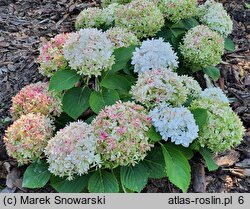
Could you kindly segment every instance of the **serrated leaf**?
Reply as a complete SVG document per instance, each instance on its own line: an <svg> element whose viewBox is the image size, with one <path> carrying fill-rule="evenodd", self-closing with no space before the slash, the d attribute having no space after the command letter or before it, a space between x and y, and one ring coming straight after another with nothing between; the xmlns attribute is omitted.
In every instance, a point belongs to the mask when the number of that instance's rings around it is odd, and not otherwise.
<svg viewBox="0 0 250 209"><path fill-rule="evenodd" d="M173 150L177 150L183 154L187 160L190 160L194 155L193 150L188 147L184 147L181 145L176 145L172 143L168 143L168 144L167 146Z"/></svg>
<svg viewBox="0 0 250 209"><path fill-rule="evenodd" d="M134 191L139 192L146 186L148 180L149 174L149 173L146 167L144 166L142 162L140 162L135 166L124 166L120 168L120 172L121 182L124 186L130 190Z"/></svg>
<svg viewBox="0 0 250 209"><path fill-rule="evenodd" d="M113 53L115 57L115 64L113 65L111 70L110 73L114 73L127 67L127 64L131 58L136 46L130 46L128 47L122 47L114 50L114 53Z"/></svg>
<svg viewBox="0 0 250 209"><path fill-rule="evenodd" d="M170 149L173 147L169 147L167 143L166 145L161 145L166 167L166 173L169 179L174 185L178 187L184 192L186 192L190 184L191 178L191 169L188 161L186 158L179 150L175 149Z"/></svg>
<svg viewBox="0 0 250 209"><path fill-rule="evenodd" d="M205 67L207 68L203 69L203 72L213 79L214 80L216 81L217 80L220 78L220 69L217 68L213 66L209 66L211 67Z"/></svg>
<svg viewBox="0 0 250 209"><path fill-rule="evenodd" d="M50 178L51 174L48 170L48 166L46 162L42 160L39 160L29 165L26 170L23 177L22 187L29 188L40 188L46 185Z"/></svg>
<svg viewBox="0 0 250 209"><path fill-rule="evenodd" d="M94 193L115 193L119 192L119 185L117 180L114 174L108 172L104 170L97 170L90 178L88 182L88 188L89 192Z"/></svg>
<svg viewBox="0 0 250 209"><path fill-rule="evenodd" d="M235 45L233 41L229 38L225 38L224 41L225 49L229 51L230 52L234 52L235 50Z"/></svg>
<svg viewBox="0 0 250 209"><path fill-rule="evenodd" d="M201 108L197 108L192 110L191 111L195 119L196 123L199 127L199 129L203 129L201 128L205 127L203 126L207 124L208 118L208 113L207 109Z"/></svg>
<svg viewBox="0 0 250 209"><path fill-rule="evenodd" d="M89 101L90 106L93 111L97 114L99 113L99 111L107 105L111 105L115 103L118 99L119 101L119 94L114 90L102 88L102 92L97 92L95 91L91 93Z"/></svg>
<svg viewBox="0 0 250 209"><path fill-rule="evenodd" d="M107 74L102 80L100 84L104 87L108 89L116 89L124 91L129 91L131 87L131 85L129 81L125 76L117 74Z"/></svg>
<svg viewBox="0 0 250 209"><path fill-rule="evenodd" d="M154 147L149 153L143 161L144 166L147 167L147 168L149 172L149 178L153 178L157 179L161 178L166 177L166 170L165 166L164 157L162 153L161 147Z"/></svg>
<svg viewBox="0 0 250 209"><path fill-rule="evenodd" d="M147 135L149 138L151 142L157 142L162 140L162 139L161 135L157 132L156 131L154 127L152 125L151 127L147 133Z"/></svg>
<svg viewBox="0 0 250 209"><path fill-rule="evenodd" d="M61 91L69 89L73 87L74 87L75 83L79 81L81 77L80 75L76 73L76 71L68 69L64 69L56 72L51 78L49 84L49 90Z"/></svg>
<svg viewBox="0 0 250 209"><path fill-rule="evenodd" d="M201 148L199 151L200 153L203 157L206 163L207 167L209 171L213 171L218 169L218 165L215 162L213 158L213 156L210 150L206 148Z"/></svg>
<svg viewBox="0 0 250 209"><path fill-rule="evenodd" d="M195 18L189 18L187 19L182 20L184 26L186 30L189 30L194 27L200 24L199 23Z"/></svg>
<svg viewBox="0 0 250 209"><path fill-rule="evenodd" d="M72 180L70 181L64 178L61 178L56 176L52 176L50 179L50 184L57 192L64 193L79 193L83 191L86 186L87 186L90 175L84 175L82 176L77 176Z"/></svg>
<svg viewBox="0 0 250 209"><path fill-rule="evenodd" d="M71 117L76 120L82 113L88 109L89 105L89 99L91 92L91 90L87 87L75 87L69 90L64 94L62 104L63 102L63 108L64 112L68 114Z"/></svg>

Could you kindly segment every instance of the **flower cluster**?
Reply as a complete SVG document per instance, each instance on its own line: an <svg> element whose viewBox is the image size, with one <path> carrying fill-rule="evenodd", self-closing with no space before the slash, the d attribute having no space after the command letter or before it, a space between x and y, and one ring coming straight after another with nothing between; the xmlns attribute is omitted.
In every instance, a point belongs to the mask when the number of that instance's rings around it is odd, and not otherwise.
<svg viewBox="0 0 250 209"><path fill-rule="evenodd" d="M149 37L154 36L161 28L164 24L164 20L163 16L161 12L153 2L142 0L135 0L121 8L120 10L115 17L115 25L119 27L126 28L130 31L134 33L138 38Z"/></svg>
<svg viewBox="0 0 250 209"><path fill-rule="evenodd" d="M168 105L170 104L165 103L161 103L161 104L154 108L149 114L152 119L152 122L157 131L159 132L162 137L162 139L166 141L170 138L172 142L173 142L178 145L180 144L184 146L184 147L188 147L192 141L198 137L198 132L199 130L197 125L196 124L194 117L191 112L187 108L183 107L172 107Z"/></svg>
<svg viewBox="0 0 250 209"><path fill-rule="evenodd" d="M101 3L102 7L106 7L111 4L115 3L120 4L124 4L129 3L133 0L101 0Z"/></svg>
<svg viewBox="0 0 250 209"><path fill-rule="evenodd" d="M181 53L184 58L188 63L196 65L200 67L206 67L219 64L221 60L221 56L223 55L224 51L224 40L218 33L213 31L206 26L202 25L200 25L195 27L188 31L183 40L183 44L181 44L179 48L180 48Z"/></svg>
<svg viewBox="0 0 250 209"><path fill-rule="evenodd" d="M198 3L197 5L197 0L159 0L159 8L162 12L165 17L169 20L176 23L183 19L189 18L195 16L197 13L197 9Z"/></svg>
<svg viewBox="0 0 250 209"><path fill-rule="evenodd" d="M77 16L75 24L75 28L78 30L86 28L91 28L93 27L101 29L106 29L114 25L115 15L116 13L122 6L116 3L112 3L114 4L110 4L108 7L101 9L97 7L93 7L85 9Z"/></svg>
<svg viewBox="0 0 250 209"><path fill-rule="evenodd" d="M68 65L63 55L63 47L68 36L68 34L60 34L58 35L57 35L39 49L40 53L40 54L37 60L38 61L40 65L39 72L43 75L50 77L59 69L64 67Z"/></svg>
<svg viewBox="0 0 250 209"><path fill-rule="evenodd" d="M134 72L139 72L137 73L143 72L147 70L153 69L164 68L169 68L173 69L178 67L178 58L176 54L173 50L171 45L169 43L165 42L164 42L162 38L158 38L160 39L155 39L143 41L142 44L140 48L136 48L136 52L133 52L132 62L131 62L134 66Z"/></svg>
<svg viewBox="0 0 250 209"><path fill-rule="evenodd" d="M93 29L82 29L78 32L69 34L69 36L64 46L64 53L65 59L69 61L69 64L72 69L76 70L78 74L87 76L91 77L92 75L97 76L101 75L101 71L109 69L113 65L114 61L114 57L112 56L113 50L113 46L111 42L107 37L106 34L96 29L92 28Z"/></svg>
<svg viewBox="0 0 250 209"><path fill-rule="evenodd" d="M43 115L30 113L26 115L23 115L10 126L6 131L5 135L3 139L9 156L15 158L20 165L29 163L39 158L42 154L47 144L48 140L52 137L52 133L54 129L54 127L51 120Z"/></svg>
<svg viewBox="0 0 250 209"><path fill-rule="evenodd" d="M126 47L128 47L132 45L138 45L140 43L138 39L133 33L126 30L127 29L116 27L114 27L106 31L107 36L111 41L114 44L115 48Z"/></svg>
<svg viewBox="0 0 250 209"><path fill-rule="evenodd" d="M45 153L47 157L47 161L49 164L49 171L55 175L62 177L67 176L68 180L72 180L75 174L80 175L87 173L91 167L95 166L99 164L100 157L96 152L97 139L93 134L93 130L91 126L81 121L73 122L64 128L57 132L55 136L49 141L47 146L45 149Z"/></svg>
<svg viewBox="0 0 250 209"><path fill-rule="evenodd" d="M162 68L160 69L148 70L143 73L140 73L137 81L135 85L131 89L131 93L133 98L137 101L149 108L155 106L161 102L165 102L169 103L173 105L182 105L186 101L188 93L188 89L184 85L180 76L177 75L177 73L173 72L169 69Z"/></svg>
<svg viewBox="0 0 250 209"><path fill-rule="evenodd" d="M225 151L239 144L240 144L245 130L238 116L232 110L227 103L218 101L218 99L210 98L200 98L202 99L192 101L194 102L191 105L190 109L203 108L208 109L208 119L207 123L199 132L198 143L203 147L207 147L213 151L214 153L221 152Z"/></svg>
<svg viewBox="0 0 250 209"><path fill-rule="evenodd" d="M184 85L188 90L188 97L192 98L193 99L199 98L202 92L202 90L198 82L193 78L186 75L182 75L184 76L181 76L182 82Z"/></svg>
<svg viewBox="0 0 250 209"><path fill-rule="evenodd" d="M206 25L211 29L216 31L222 35L222 36L226 37L232 32L233 28L233 23L230 17L227 13L222 4L214 1L215 0L209 0L199 7L199 18L201 22L205 25Z"/></svg>
<svg viewBox="0 0 250 209"><path fill-rule="evenodd" d="M124 166L131 164L134 165L139 161L143 159L152 146L148 141L147 132L151 126L151 121L143 107L132 102L128 102L124 103L118 102L112 106L108 106L99 113L92 123L93 128L95 136L98 138L98 144L97 149L100 154L103 166L109 168L114 168L119 165Z"/></svg>
<svg viewBox="0 0 250 209"><path fill-rule="evenodd" d="M48 83L45 83L39 82L37 83L28 85L21 89L17 95L12 98L12 101L11 114L14 120L18 119L21 115L24 115L30 113L40 113L46 116L58 116L60 115L62 111L62 107L61 100L54 92L49 91Z"/></svg>
<svg viewBox="0 0 250 209"><path fill-rule="evenodd" d="M221 89L217 87L217 88L215 87L213 88L208 88L201 92L201 97L204 98L212 98L216 100L223 101L221 102L229 103L229 101L227 97Z"/></svg>

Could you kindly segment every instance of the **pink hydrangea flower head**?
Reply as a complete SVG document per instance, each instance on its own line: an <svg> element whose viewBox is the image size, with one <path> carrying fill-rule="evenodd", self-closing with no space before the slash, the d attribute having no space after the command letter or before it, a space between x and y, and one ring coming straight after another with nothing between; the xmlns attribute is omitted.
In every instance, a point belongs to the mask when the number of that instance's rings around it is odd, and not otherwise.
<svg viewBox="0 0 250 209"><path fill-rule="evenodd" d="M102 165L108 168L114 168L118 166L135 165L136 163L144 158L153 145L151 145L147 136L147 132L151 126L151 120L148 116L146 111L143 106L135 104L134 102L127 102L123 103L120 101L113 105L105 107L97 116L92 123L94 133L98 140L97 150L101 157Z"/></svg>
<svg viewBox="0 0 250 209"><path fill-rule="evenodd" d="M23 115L17 120L6 130L5 135L3 139L9 156L15 158L20 165L29 163L41 157L49 139L51 139L54 128L52 120L45 116L39 113L37 114L30 113L26 115Z"/></svg>
<svg viewBox="0 0 250 209"><path fill-rule="evenodd" d="M40 65L39 72L43 75L50 77L59 69L64 67L67 66L67 62L64 58L63 51L63 47L65 42L68 37L68 34L58 34L58 35L51 39L49 39L51 40L40 47L40 54L37 61Z"/></svg>
<svg viewBox="0 0 250 209"><path fill-rule="evenodd" d="M18 119L21 115L24 115L30 113L40 113L46 116L59 116L62 110L61 107L62 106L60 98L53 92L49 91L48 83L39 82L37 83L28 85L21 89L19 93L15 96L12 99L12 101L11 114L14 120Z"/></svg>

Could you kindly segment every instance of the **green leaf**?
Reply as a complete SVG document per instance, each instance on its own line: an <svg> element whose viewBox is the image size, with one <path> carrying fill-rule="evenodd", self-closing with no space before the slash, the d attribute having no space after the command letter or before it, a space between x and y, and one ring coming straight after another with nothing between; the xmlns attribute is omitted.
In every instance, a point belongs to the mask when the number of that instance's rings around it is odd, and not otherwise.
<svg viewBox="0 0 250 209"><path fill-rule="evenodd" d="M188 161L184 155L177 149L176 149L169 145L171 143L169 143L164 146L165 145L161 145L166 167L166 173L170 181L175 185L180 188L183 192L187 192L187 190L190 184L191 178L191 169Z"/></svg>
<svg viewBox="0 0 250 209"><path fill-rule="evenodd" d="M58 118L56 118L55 122L56 130L59 130L63 128L69 123L74 121L74 119L72 118L67 114L63 112L62 112Z"/></svg>
<svg viewBox="0 0 250 209"><path fill-rule="evenodd" d="M186 158L188 160L190 160L194 155L193 150L188 147L183 147L182 145L178 145L170 144L167 146L172 146L179 150Z"/></svg>
<svg viewBox="0 0 250 209"><path fill-rule="evenodd" d="M64 112L68 114L71 117L76 120L82 113L88 109L89 105L89 99L91 92L91 90L87 87L75 87L69 90L64 94L62 104L63 102L63 108Z"/></svg>
<svg viewBox="0 0 250 209"><path fill-rule="evenodd" d="M110 173L104 170L97 170L90 178L88 184L88 188L89 192L94 193L115 193L119 192L119 185L117 180L114 174L112 173Z"/></svg>
<svg viewBox="0 0 250 209"><path fill-rule="evenodd" d="M77 176L72 180L70 181L64 178L56 177L58 176L52 176L50 180L50 184L57 192L64 193L78 193L83 191L86 186L87 186L90 175L84 175L82 176Z"/></svg>
<svg viewBox="0 0 250 209"><path fill-rule="evenodd" d="M113 65L111 70L110 73L113 73L123 69L127 67L127 64L130 60L134 51L136 46L130 46L128 47L122 47L114 50L115 62L115 64Z"/></svg>
<svg viewBox="0 0 250 209"><path fill-rule="evenodd" d="M189 30L194 27L200 24L199 23L195 18L189 18L187 19L182 20L184 26L186 30Z"/></svg>
<svg viewBox="0 0 250 209"><path fill-rule="evenodd" d="M199 127L199 129L203 129L201 128L205 127L203 126L207 124L208 118L208 113L207 109L201 108L197 108L192 110L191 111L195 119L196 123Z"/></svg>
<svg viewBox="0 0 250 209"><path fill-rule="evenodd" d="M26 170L23 177L22 187L29 188L40 188L46 185L47 182L49 181L51 174L48 170L48 166L46 162L47 161L43 161L39 160L41 161L37 161L29 165Z"/></svg>
<svg viewBox="0 0 250 209"><path fill-rule="evenodd" d="M75 84L75 83L79 81L81 77L80 75L76 73L76 71L68 69L64 69L56 72L51 78L49 84L49 90L61 91L66 90L72 88Z"/></svg>
<svg viewBox="0 0 250 209"><path fill-rule="evenodd" d="M213 66L209 66L211 67L205 67L207 68L203 69L203 72L213 79L214 80L216 81L217 80L220 78L220 69L217 68Z"/></svg>
<svg viewBox="0 0 250 209"><path fill-rule="evenodd" d="M200 153L203 157L206 163L207 167L209 171L213 171L218 169L218 165L215 162L213 158L213 156L210 150L206 148L201 148L199 151Z"/></svg>
<svg viewBox="0 0 250 209"><path fill-rule="evenodd" d="M245 7L248 9L250 9L250 3L245 3Z"/></svg>
<svg viewBox="0 0 250 209"><path fill-rule="evenodd" d="M160 31L156 34L156 37L161 38L165 39L164 40L164 41L169 42L171 41L171 38L173 35L169 27L167 26L163 26L165 27L162 27Z"/></svg>
<svg viewBox="0 0 250 209"><path fill-rule="evenodd" d="M233 41L229 38L225 38L224 43L226 51L227 50L230 52L234 52L235 50L235 46Z"/></svg>
<svg viewBox="0 0 250 209"><path fill-rule="evenodd" d="M102 89L102 92L97 92L95 91L91 93L89 101L90 106L93 111L97 114L99 113L99 111L107 105L111 105L115 103L118 99L119 101L119 93L118 95L117 91L109 89Z"/></svg>
<svg viewBox="0 0 250 209"><path fill-rule="evenodd" d="M102 80L100 84L104 87L108 89L116 89L125 91L129 91L131 87L131 85L128 79L125 78L127 77L117 74L107 74Z"/></svg>
<svg viewBox="0 0 250 209"><path fill-rule="evenodd" d="M152 125L147 134L151 142L157 142L162 140L162 139L161 135L157 132L156 131L154 127Z"/></svg>
<svg viewBox="0 0 250 209"><path fill-rule="evenodd" d="M144 163L139 162L136 166L124 166L120 168L121 183L127 188L130 190L134 191L139 192L146 186L148 180L149 174L148 170L147 169L143 164Z"/></svg>
<svg viewBox="0 0 250 209"><path fill-rule="evenodd" d="M143 161L144 166L147 167L147 168L149 172L149 178L153 178L157 179L161 178L166 177L166 171L165 167L164 156L163 155L160 147L154 147L149 153Z"/></svg>

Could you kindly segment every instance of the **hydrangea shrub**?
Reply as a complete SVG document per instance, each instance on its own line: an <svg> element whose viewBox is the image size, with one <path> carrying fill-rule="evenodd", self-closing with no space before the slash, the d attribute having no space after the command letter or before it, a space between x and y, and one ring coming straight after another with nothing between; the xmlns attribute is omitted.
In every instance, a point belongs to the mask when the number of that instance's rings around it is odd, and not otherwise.
<svg viewBox="0 0 250 209"><path fill-rule="evenodd" d="M212 78L215 85L220 76L220 70L216 65L220 63L224 49L233 51L234 45L227 36L231 31L231 21L221 4L210 0L198 6L197 1L165 0L154 1L144 0L102 0L102 7L89 8L82 11L77 18L75 25L78 31L56 36L43 46L38 60L40 64L40 72L49 78L49 83L39 83L26 86L14 97L11 112L14 122L6 131L4 141L9 155L17 160L18 164L30 164L24 174L24 187L39 187L48 183L59 192L113 192L142 191L149 178L161 178L165 177L184 192L188 191L191 180L191 170L189 161L195 153L200 153L207 163L208 170L214 170L218 167L213 160L214 154L226 151L240 144L245 130L241 121L229 106L229 100L220 88L200 86L199 82L203 75L208 84ZM36 176L42 173L48 177L37 180Z"/></svg>

